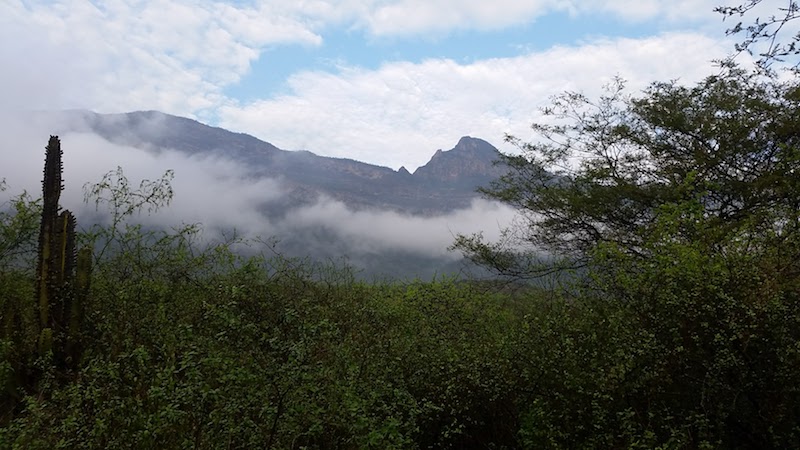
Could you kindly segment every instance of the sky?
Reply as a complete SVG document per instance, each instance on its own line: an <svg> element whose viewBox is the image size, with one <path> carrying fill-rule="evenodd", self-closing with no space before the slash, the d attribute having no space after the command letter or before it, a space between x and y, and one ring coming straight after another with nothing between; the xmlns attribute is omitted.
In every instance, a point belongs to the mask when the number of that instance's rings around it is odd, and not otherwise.
<svg viewBox="0 0 800 450"><path fill-rule="evenodd" d="M677 80L690 84L716 71L712 61L726 56L734 47L724 30L733 24L712 11L715 6L734 3L721 0L251 0L0 0L0 106L4 111L82 109L103 113L157 110L255 136L286 150L306 149L321 155L350 158L397 169L402 165L411 171L426 163L436 149L451 149L462 135L479 136L505 151L513 150L502 140L506 134L531 139L530 125L552 96L569 89L596 95L613 76L625 77L633 93L655 80ZM770 8L786 2L765 0Z"/></svg>

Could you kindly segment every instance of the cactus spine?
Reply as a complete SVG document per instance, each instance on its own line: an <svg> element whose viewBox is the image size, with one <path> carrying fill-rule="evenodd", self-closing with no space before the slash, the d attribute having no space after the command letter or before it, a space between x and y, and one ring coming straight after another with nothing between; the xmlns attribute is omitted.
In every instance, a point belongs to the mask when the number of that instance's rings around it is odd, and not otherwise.
<svg viewBox="0 0 800 450"><path fill-rule="evenodd" d="M38 351L41 355L52 351L57 363L65 368L77 364L83 305L88 294L91 264L91 250L87 248L82 250L79 258L75 248L75 233L76 221L71 212L66 210L59 213L59 202L60 194L63 189L62 178L62 150L57 136L51 136L46 151L43 185L43 207L39 240L36 293L39 323Z"/></svg>

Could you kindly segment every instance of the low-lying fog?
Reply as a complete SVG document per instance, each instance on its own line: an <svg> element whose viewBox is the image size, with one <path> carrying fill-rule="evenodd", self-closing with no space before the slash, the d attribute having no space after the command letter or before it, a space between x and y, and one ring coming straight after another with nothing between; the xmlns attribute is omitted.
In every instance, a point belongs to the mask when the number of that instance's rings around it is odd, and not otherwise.
<svg viewBox="0 0 800 450"><path fill-rule="evenodd" d="M82 217L96 217L94 204L84 204L84 184L99 182L104 174L121 167L134 188L143 179L157 180L168 169L174 170L174 196L170 206L150 215L143 213L135 219L147 225L172 226L188 223L202 223L205 238L214 238L218 233L236 231L240 236L278 240L277 250L293 256L308 256L318 259L343 258L367 275L378 276L427 277L455 269L462 255L447 250L455 235L482 232L489 239L496 239L504 226L508 225L516 214L507 206L477 198L469 208L434 217L413 216L385 210L353 210L340 202L321 197L312 205L299 206L278 217L268 217L262 212L269 203L280 200L285 191L279 180L253 177L247 168L234 161L220 157L196 157L168 149L147 150L114 144L94 134L65 132L66 126L52 121L4 117L0 121L0 131L5 138L0 144L0 179L5 178L9 189L1 194L2 200L26 190L35 197L40 196L44 149L51 134L59 134L62 143L65 187L61 199L62 206L76 212L80 225Z"/></svg>

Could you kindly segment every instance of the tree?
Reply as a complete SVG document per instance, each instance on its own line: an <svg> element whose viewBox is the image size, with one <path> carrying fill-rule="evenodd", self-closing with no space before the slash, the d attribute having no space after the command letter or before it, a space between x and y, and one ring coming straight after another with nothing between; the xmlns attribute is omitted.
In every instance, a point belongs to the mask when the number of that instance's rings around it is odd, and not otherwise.
<svg viewBox="0 0 800 450"><path fill-rule="evenodd" d="M543 367L559 367L549 374L543 369L530 375L542 389L524 406L525 435L531 447L674 448L788 448L800 440L800 377L800 198L800 82L783 82L734 68L687 88L674 82L654 83L639 97L627 95L623 81L615 80L597 102L577 93L560 94L544 112L547 123L532 126L542 138L529 144L510 138L522 152L502 157L511 171L482 192L519 209L521 219L505 233L502 242L487 242L479 235L458 237L455 246L476 262L511 277L536 277L567 268L582 268L561 314L529 328L546 330L555 323L558 338L538 347L541 337L532 331L529 355L548 349Z"/></svg>
<svg viewBox="0 0 800 450"><path fill-rule="evenodd" d="M729 35L744 35L744 39L735 46L736 53L733 57L742 52L746 52L757 57L756 65L762 73L769 73L774 74L772 67L774 63L788 62L791 68L796 71L800 69L800 61L792 62L790 60L800 55L800 32L795 33L788 41L780 40L786 34L791 22L800 17L800 7L796 0L789 0L784 2L785 7L778 7L778 14L771 15L764 19L757 17L751 24L745 25L741 21L725 32ZM747 2L734 6L719 6L714 10L723 15L724 19L742 17L753 14L753 10L763 3L763 0L748 0Z"/></svg>
<svg viewBox="0 0 800 450"><path fill-rule="evenodd" d="M458 237L454 246L478 264L487 265L502 274L520 277L535 276L563 267L586 267L597 248L611 244L628 257L645 260L658 251L655 238L703 244L709 251L724 252L728 246L746 243L753 248L782 247L788 259L798 255L800 195L800 84L796 81L784 83L734 68L718 76L710 77L691 88L672 82L653 83L639 99L627 95L623 81L615 80L597 102L572 91L558 96L544 114L550 123L532 125L542 139L527 144L509 136L522 153L501 158L511 168L509 173L481 191L489 197L509 204L519 210L523 220L505 233L507 239L500 243L486 243L480 235Z"/></svg>

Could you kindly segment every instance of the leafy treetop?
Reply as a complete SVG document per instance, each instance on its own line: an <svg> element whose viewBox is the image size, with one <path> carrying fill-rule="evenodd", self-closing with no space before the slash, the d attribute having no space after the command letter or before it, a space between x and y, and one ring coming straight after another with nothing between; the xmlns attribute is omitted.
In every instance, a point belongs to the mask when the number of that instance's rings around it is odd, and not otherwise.
<svg viewBox="0 0 800 450"><path fill-rule="evenodd" d="M505 202L518 209L523 219L507 231L501 243L486 243L480 235L459 236L454 245L474 261L511 276L536 276L553 270L553 260L541 261L537 255L548 254L570 267L584 266L597 246L612 244L631 257L645 258L653 254L656 235L686 242L700 242L717 252L732 240L770 239L774 243L795 237L799 230L800 180L798 172L800 135L800 85L796 82L783 83L734 68L719 76L710 77L691 88L672 82L653 83L638 99L627 95L622 80L615 80L597 102L571 91L555 98L552 105L543 111L549 123L532 125L543 139L528 144L511 137L507 138L522 150L518 155L504 155L503 160L511 169L509 173L481 191L491 198ZM662 218L671 216L668 226ZM683 208L675 215L675 206Z"/></svg>

